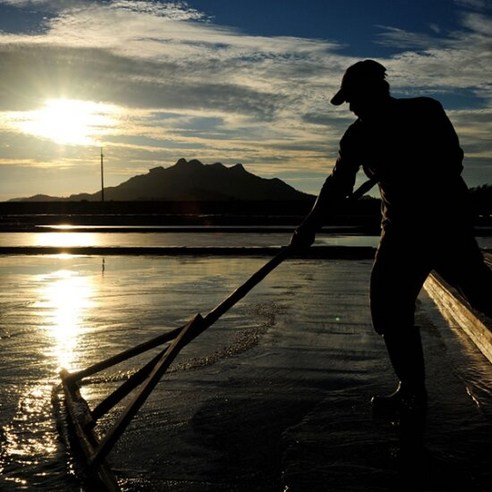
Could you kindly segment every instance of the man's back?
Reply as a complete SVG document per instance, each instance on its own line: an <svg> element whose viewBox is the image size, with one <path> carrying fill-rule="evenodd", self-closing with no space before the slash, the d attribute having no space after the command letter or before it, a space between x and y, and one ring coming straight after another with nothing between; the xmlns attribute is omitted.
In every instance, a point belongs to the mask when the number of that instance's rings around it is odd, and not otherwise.
<svg viewBox="0 0 492 492"><path fill-rule="evenodd" d="M446 222L449 217L454 223L466 210L466 199L467 189L461 177L463 152L455 131L439 102L430 98L395 99L388 97L388 102L382 107L380 112L364 120L359 119L349 127L340 143L341 166L345 159L353 160L362 165L367 174L377 176L379 182L383 204L384 223L392 222L396 225L426 227L431 226L437 220Z"/></svg>

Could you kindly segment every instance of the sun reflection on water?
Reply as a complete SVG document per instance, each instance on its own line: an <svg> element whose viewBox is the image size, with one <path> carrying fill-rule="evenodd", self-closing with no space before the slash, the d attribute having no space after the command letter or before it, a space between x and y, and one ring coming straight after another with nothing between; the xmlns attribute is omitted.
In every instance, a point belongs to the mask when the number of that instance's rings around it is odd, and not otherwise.
<svg viewBox="0 0 492 492"><path fill-rule="evenodd" d="M51 403L52 385L40 383L35 385L27 385L21 389L16 412L13 418L2 430L3 437L2 448L0 455L0 473L3 477L7 490L32 490L35 482L42 483L45 476L63 471L62 465L53 465L52 461L59 452L59 439L55 431Z"/></svg>
<svg viewBox="0 0 492 492"><path fill-rule="evenodd" d="M80 232L73 232L64 231L60 232L45 232L33 235L34 242L33 246L48 247L48 246L57 247L82 247L97 246L97 237L94 233Z"/></svg>
<svg viewBox="0 0 492 492"><path fill-rule="evenodd" d="M70 369L74 359L74 353L79 336L84 329L84 320L86 311L94 306L94 287L90 278L79 274L75 271L62 269L52 273L43 281L42 307L48 311L46 318L46 324L49 330L49 335L53 338L55 343L51 348L50 353L55 357L59 367Z"/></svg>
<svg viewBox="0 0 492 492"><path fill-rule="evenodd" d="M73 365L80 364L81 340L87 331L87 320L93 311L96 300L97 280L89 273L83 270L79 271L72 261L66 263L63 256L59 255L55 260L57 266L34 276L35 290L31 293L34 301L30 306L32 322L36 329L29 340L31 346L26 348L30 354L37 349L35 368L29 381L8 389L10 401L17 402L16 408L12 402L13 411L11 419L0 427L0 491L5 486L10 490L31 490L40 485L40 490L73 490L60 486L49 488L48 479L55 485L59 476L62 484L67 484L67 467L65 451L60 446L60 441L53 412L54 379L58 382L54 369L64 367L73 371Z"/></svg>

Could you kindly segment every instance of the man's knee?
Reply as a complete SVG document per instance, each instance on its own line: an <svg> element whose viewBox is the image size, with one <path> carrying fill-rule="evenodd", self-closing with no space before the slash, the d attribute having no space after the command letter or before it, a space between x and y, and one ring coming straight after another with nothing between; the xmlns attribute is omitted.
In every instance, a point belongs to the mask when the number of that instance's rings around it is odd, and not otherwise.
<svg viewBox="0 0 492 492"><path fill-rule="evenodd" d="M415 308L414 303L410 303L407 301L398 301L394 299L386 299L386 301L376 301L375 299L371 299L371 315L373 327L376 332L381 335L391 334L405 328L414 326L414 320Z"/></svg>

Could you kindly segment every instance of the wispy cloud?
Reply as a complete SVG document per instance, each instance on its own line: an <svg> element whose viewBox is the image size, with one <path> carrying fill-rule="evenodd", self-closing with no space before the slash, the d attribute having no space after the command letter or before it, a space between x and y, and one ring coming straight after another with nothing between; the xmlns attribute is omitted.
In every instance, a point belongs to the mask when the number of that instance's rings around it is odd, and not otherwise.
<svg viewBox="0 0 492 492"><path fill-rule="evenodd" d="M461 7L469 8L481 11L486 11L492 8L492 1L490 0L454 0L456 5L460 6Z"/></svg>
<svg viewBox="0 0 492 492"><path fill-rule="evenodd" d="M448 92L453 91L457 93L461 90L469 90L488 105L492 102L490 98L490 80L492 61L492 17L480 13L463 12L460 17L461 23L461 29L446 33L437 38L427 34L408 32L401 29L386 27L380 35L381 43L401 50L401 53L388 60L388 66L392 68L397 87L411 88L414 92L416 87L421 89Z"/></svg>

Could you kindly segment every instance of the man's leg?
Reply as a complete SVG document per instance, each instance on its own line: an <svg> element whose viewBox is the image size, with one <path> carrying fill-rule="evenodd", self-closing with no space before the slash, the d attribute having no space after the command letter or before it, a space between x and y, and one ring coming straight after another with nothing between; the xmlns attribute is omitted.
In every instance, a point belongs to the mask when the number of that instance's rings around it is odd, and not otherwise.
<svg viewBox="0 0 492 492"><path fill-rule="evenodd" d="M425 377L424 359L419 329L414 324L415 301L430 270L424 255L420 255L409 242L403 238L386 234L381 241L372 270L370 295L372 320L376 332L383 335L389 358L399 382L398 391L387 397L374 397L372 401L375 413L396 413L407 410L422 409L426 404Z"/></svg>
<svg viewBox="0 0 492 492"><path fill-rule="evenodd" d="M403 386L410 391L419 391L425 388L425 368L423 351L419 327L409 326L398 330L390 330L383 335L389 358L395 373L398 379Z"/></svg>

